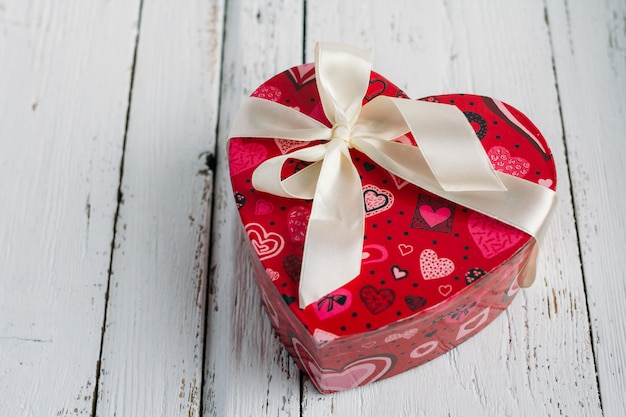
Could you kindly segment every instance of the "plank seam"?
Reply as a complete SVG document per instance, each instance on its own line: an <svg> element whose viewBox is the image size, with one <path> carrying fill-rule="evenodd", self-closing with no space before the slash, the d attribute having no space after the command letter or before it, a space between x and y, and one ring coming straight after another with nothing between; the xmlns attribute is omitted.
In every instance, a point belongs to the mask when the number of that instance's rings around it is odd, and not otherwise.
<svg viewBox="0 0 626 417"><path fill-rule="evenodd" d="M107 278L106 288L104 296L104 309L101 330L101 335L98 359L96 365L96 372L91 415L95 417L98 401L99 385L104 344L104 338L106 330L107 316L111 277L113 273L113 265L117 232L117 228L121 206L123 203L123 194L122 187L124 172L125 153L129 127L134 81L142 19L143 4L143 0L139 0L138 17L130 76L124 132L122 143L122 153L120 161L119 177L117 193L117 199L113 225L113 233L111 243L111 248Z"/></svg>
<svg viewBox="0 0 626 417"><path fill-rule="evenodd" d="M209 315L212 283L215 278L215 268L211 268L213 257L213 252L214 234L209 232L209 247L207 255L207 280L205 296L204 318L203 329L203 357L201 361L201 371L200 398L198 410L199 416L204 416L205 400L205 390L207 379L205 373L207 369L207 363L208 355L206 355ZM226 34L228 5L228 0L223 0L223 7L222 30L220 37L221 48L220 53L220 61L218 78L217 101L217 115L214 132L215 142L211 164L207 163L207 170L212 172L212 189L216 190L218 185L217 174L219 159L217 153L221 114L220 110L222 103L222 86L224 70L224 45ZM208 222L211 226L211 230L214 230L216 203L215 195L211 200L210 215Z"/></svg>
<svg viewBox="0 0 626 417"><path fill-rule="evenodd" d="M544 19L548 33L551 55L551 62L555 85L560 122L562 133L562 140L564 148L567 175L569 183L569 193L571 197L574 225L579 256L581 264L581 274L583 282L583 290L588 321L588 330L595 372L596 385L600 410L604 414L598 369L597 354L595 346L593 342L595 336L591 316L584 265L583 254L581 243L576 201L574 198L574 191L569 159L569 152L566 137L567 137L563 114L560 89L556 67L554 43L549 18L549 14L547 4L547 0L544 0ZM568 21L569 21L569 6L567 0L564 3ZM567 36L571 39L569 32Z"/></svg>

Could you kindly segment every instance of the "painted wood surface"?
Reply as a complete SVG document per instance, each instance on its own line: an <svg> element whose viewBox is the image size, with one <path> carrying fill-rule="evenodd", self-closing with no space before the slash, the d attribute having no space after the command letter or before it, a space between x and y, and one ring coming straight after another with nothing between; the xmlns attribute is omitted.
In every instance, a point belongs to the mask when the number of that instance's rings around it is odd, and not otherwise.
<svg viewBox="0 0 626 417"><path fill-rule="evenodd" d="M205 416L300 416L300 372L274 334L269 320L263 311L253 278L248 248L244 240L243 229L238 222L226 158L226 140L231 123L243 98L251 94L259 84L259 80L264 80L302 60L303 7L301 3L287 0L273 2L257 1L229 2L226 13L217 161L210 282L208 305L205 383Z"/></svg>
<svg viewBox="0 0 626 417"><path fill-rule="evenodd" d="M169 1L163 0L69 2L0 0L0 379L0 416L82 415L289 416L481 416L486 415L625 416L626 356L624 260L626 234L619 208L626 199L623 177L626 91L626 5L622 2L513 1L503 2L394 1L381 8L379 1ZM374 50L374 68L415 97L438 93L467 92L493 96L515 105L533 120L549 140L559 171L559 207L540 257L539 276L534 286L520 293L509 310L474 338L433 362L388 380L339 394L320 395L298 369L274 335L255 288L249 256L232 197L225 154L226 136L241 100L271 75L311 58L315 40L338 41Z"/></svg>
<svg viewBox="0 0 626 417"><path fill-rule="evenodd" d="M374 0L365 7L338 1L331 6L340 15L357 15L358 26L346 31L336 22L327 22L322 11L309 10L311 32L306 39L332 37L347 43L359 42L360 33L374 33L366 42L375 52L374 67L404 88L410 96L417 98L433 94L460 92L485 94L514 104L533 120L549 140L559 169L559 203L558 210L540 257L538 280L532 288L522 291L507 312L478 335L446 355L412 372L363 388L354 415L453 415L457 416L470 415L549 415L588 416L601 415L594 371L593 354L590 343L584 291L580 266L565 260L578 258L575 227L573 219L552 63L548 32L542 2L508 2L499 4L489 1L416 5L409 1L379 11ZM316 395L313 386L307 382L305 389L307 403L304 416L335 416L350 415L357 405L352 394ZM419 19L415 20L404 12L410 7ZM415 391L398 392L398 387L416 387ZM379 401L400 395L401 401ZM307 47L310 58L313 46L311 42Z"/></svg>
<svg viewBox="0 0 626 417"><path fill-rule="evenodd" d="M626 3L617 1L607 1L588 8L583 3L548 1L548 14L551 30L555 67L562 111L562 119L567 146L579 240L594 347L603 407L606 416L626 416L626 325L626 282L625 278L626 264L626 224L623 207L626 200L626 145L624 141L626 134Z"/></svg>
<svg viewBox="0 0 626 417"><path fill-rule="evenodd" d="M2 0L0 7L0 416L56 416L92 414L113 237L113 219L115 215L134 46L137 31L138 1L40 1Z"/></svg>
<svg viewBox="0 0 626 417"><path fill-rule="evenodd" d="M142 3L139 36L132 88L132 98L123 164L119 213L115 220L116 232L98 388L97 416L125 415L131 416L199 416L201 394L205 304L213 181L213 165L217 112L223 8L218 1L187 1L147 0Z"/></svg>

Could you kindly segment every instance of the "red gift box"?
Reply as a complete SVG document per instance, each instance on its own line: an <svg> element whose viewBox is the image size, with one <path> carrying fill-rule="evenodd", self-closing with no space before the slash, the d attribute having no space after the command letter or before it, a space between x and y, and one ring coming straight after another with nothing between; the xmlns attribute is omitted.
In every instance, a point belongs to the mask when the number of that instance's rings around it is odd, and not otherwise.
<svg viewBox="0 0 626 417"><path fill-rule="evenodd" d="M321 392L328 393L351 388L392 376L436 358L477 333L509 305L518 289L520 273L532 259L534 240L531 235L502 221L426 190L387 170L365 153L353 148L348 150L359 178L363 209L363 232L358 275L304 307L300 304L299 287L309 222L314 202L310 199L289 198L261 191L254 186L253 173L263 163L276 157L280 158L280 180L286 180L314 163L290 156L295 151L329 144L329 137L305 142L275 137L256 137L252 134L234 136L229 143L229 166L236 204L252 248L256 278L264 304L275 329L292 356ZM556 184L555 166L549 149L539 130L521 113L505 103L486 97L464 94L430 96L422 101L453 106L462 112L494 170L552 192ZM251 96L290 108L332 129L316 77L316 64L304 64L278 74L260 86ZM369 78L362 99L363 106L380 96L408 99L405 93L379 74L368 72ZM406 132L392 141L418 148L413 132ZM321 245L330 245L343 237L330 234ZM342 204L343 194L333 198ZM530 207L536 202L523 200Z"/></svg>

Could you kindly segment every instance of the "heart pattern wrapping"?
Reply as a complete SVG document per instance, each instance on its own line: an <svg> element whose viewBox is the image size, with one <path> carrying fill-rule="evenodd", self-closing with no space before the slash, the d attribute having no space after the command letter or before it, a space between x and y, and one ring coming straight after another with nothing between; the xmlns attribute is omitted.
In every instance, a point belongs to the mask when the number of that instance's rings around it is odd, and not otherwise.
<svg viewBox="0 0 626 417"><path fill-rule="evenodd" d="M351 148L350 155L362 181L364 219L361 273L353 280L302 310L298 305L298 286L312 201L277 197L254 189L251 180L253 171L262 161L316 144L278 138L232 138L229 144L229 165L236 205L255 257L253 264L257 272L257 283L262 289L262 299L279 336L299 365L321 392L339 391L386 378L435 358L478 332L511 302L516 291L514 283L518 269L527 255L528 235L487 216L451 202L426 191L385 170L365 155ZM515 108L487 97L464 94L451 94L427 97L421 100L457 106L464 114L477 134L488 158L495 170L554 189L556 185L555 168L547 144L535 126ZM253 96L283 104L328 125L317 90L314 65L307 64L292 68L272 78L254 92ZM364 103L378 96L406 97L405 93L379 74L372 72ZM281 175L286 178L312 164L298 159L286 159ZM394 141L414 146L415 142L410 133Z"/></svg>

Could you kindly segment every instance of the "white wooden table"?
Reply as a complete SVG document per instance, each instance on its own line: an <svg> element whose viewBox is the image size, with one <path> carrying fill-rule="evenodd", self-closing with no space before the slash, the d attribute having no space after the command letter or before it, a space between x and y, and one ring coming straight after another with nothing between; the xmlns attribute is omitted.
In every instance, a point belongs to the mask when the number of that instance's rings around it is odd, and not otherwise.
<svg viewBox="0 0 626 417"><path fill-rule="evenodd" d="M626 209L626 3L622 0L393 1L359 0L290 1L158 0L0 0L0 416L539 416L626 416ZM449 354L405 374L355 390L323 397L300 372L277 340L261 308L229 184L224 148L231 121L242 99L272 74L311 59L315 40L332 40L374 50L374 67L415 98L438 93L465 92L493 96L512 104L530 116L550 142L558 168L560 205L540 255L538 282L520 294L509 310L478 335Z"/></svg>

